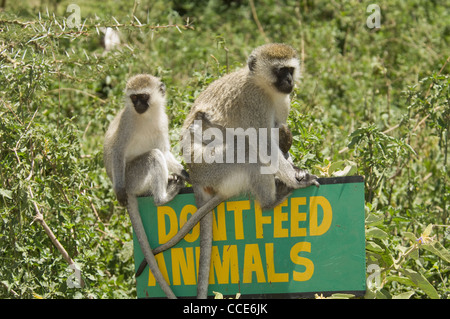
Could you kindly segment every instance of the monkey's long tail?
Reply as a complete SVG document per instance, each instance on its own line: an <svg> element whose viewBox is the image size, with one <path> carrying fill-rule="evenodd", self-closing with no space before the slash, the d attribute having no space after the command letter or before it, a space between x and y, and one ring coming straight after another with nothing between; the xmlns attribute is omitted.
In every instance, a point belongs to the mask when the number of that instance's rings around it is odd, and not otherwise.
<svg viewBox="0 0 450 319"><path fill-rule="evenodd" d="M164 251L174 246L175 245L189 233L192 229L207 213L211 211L224 201L224 197L216 195L212 198L196 211L186 223L182 227L175 236L170 239L169 241L159 246L153 250L153 254L155 255ZM141 263L137 271L135 276L138 277L144 271L146 264L146 258Z"/></svg>
<svg viewBox="0 0 450 319"><path fill-rule="evenodd" d="M189 233L196 224L208 213L218 206L224 200L222 196L216 195L212 198L196 211L186 223L182 227L174 237L173 237L167 242L159 246L153 250L153 254L155 255L168 249L175 245Z"/></svg>
<svg viewBox="0 0 450 319"><path fill-rule="evenodd" d="M138 209L138 202L136 196L132 195L127 195L128 203L127 207L131 222L140 246L143 253L146 261L156 280L166 295L170 299L176 299L176 297L164 278L159 268L154 255L151 248L146 234L143 225Z"/></svg>

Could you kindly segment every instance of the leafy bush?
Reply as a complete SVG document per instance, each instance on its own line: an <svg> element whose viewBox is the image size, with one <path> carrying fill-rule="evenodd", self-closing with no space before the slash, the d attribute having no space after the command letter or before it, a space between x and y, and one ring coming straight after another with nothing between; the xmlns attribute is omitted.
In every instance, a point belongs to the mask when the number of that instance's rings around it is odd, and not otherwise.
<svg viewBox="0 0 450 319"><path fill-rule="evenodd" d="M294 92L289 124L295 136L291 152L296 164L325 176L355 172L365 176L367 256L369 287L366 298L449 298L449 175L448 171L450 107L449 96L449 5L435 1L389 0L381 4L381 28L373 31L366 26L368 1L234 1L217 0L136 2L131 7L129 1L78 1L81 11L81 26L68 27L71 12L66 11L71 1L50 0L44 3L33 1L17 3L7 1L0 15L0 295L4 298L128 298L136 296L133 273L131 227L125 210L118 206L102 164L102 139L107 126L122 103L122 92L127 76L146 71L161 77L168 87L168 112L170 119L172 147L177 145L179 129L196 96L214 79L244 65L249 51L266 41L289 43L298 49L302 65L302 80ZM44 231L39 214L72 260L81 268L85 287L73 290L68 279L74 272ZM108 53L99 45L103 26L120 30L122 45Z"/></svg>

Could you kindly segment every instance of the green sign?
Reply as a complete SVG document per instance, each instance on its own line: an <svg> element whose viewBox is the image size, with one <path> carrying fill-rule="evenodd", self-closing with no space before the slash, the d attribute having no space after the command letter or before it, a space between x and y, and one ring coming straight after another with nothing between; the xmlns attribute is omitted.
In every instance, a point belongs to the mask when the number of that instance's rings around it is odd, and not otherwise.
<svg viewBox="0 0 450 319"><path fill-rule="evenodd" d="M351 292L360 296L365 290L364 182L361 176L337 178L323 178L319 180L321 186L295 190L286 201L274 209L262 211L257 201L244 197L233 198L219 205L214 211L213 240L209 294L213 296L213 290L229 296L240 292L243 297L281 297L286 294L293 296L322 292ZM199 257L199 224L185 238L172 248L156 256L159 267L177 297L196 297L197 272ZM152 248L156 248L170 239L196 210L194 194L188 193L180 194L167 206L156 207L150 197L139 198L139 210ZM147 268L137 279L137 298L166 297ZM134 249L136 269L144 258L136 239Z"/></svg>

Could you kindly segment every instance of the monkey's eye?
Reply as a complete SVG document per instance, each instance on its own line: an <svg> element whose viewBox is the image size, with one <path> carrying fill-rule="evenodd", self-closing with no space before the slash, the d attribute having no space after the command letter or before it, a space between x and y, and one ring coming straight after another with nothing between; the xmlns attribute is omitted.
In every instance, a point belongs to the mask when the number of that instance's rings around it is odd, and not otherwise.
<svg viewBox="0 0 450 319"><path fill-rule="evenodd" d="M131 99L133 103L137 101L137 95L133 94L131 96L130 94L130 99Z"/></svg>

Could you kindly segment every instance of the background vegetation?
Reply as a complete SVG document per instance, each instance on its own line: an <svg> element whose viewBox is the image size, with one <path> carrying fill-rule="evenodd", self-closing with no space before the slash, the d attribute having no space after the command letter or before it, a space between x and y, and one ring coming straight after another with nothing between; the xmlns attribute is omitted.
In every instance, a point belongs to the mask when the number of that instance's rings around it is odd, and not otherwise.
<svg viewBox="0 0 450 319"><path fill-rule="evenodd" d="M275 0L241 1L237 0L153 1L99 1L51 0L2 1L0 18L0 298L134 298L136 294L133 273L131 226L125 210L117 204L102 164L102 139L107 126L122 103L122 92L127 76L145 71L161 77L168 87L168 104L173 146L177 144L178 130L198 93L214 79L245 64L246 57L253 48L266 42L286 42L298 49L302 63L303 78L294 93L289 123L295 135L295 143L291 151L296 163L324 176L352 173L364 175L366 191L367 256L369 287L365 298L449 298L449 197L450 49L450 4L444 1L396 0L377 1ZM108 26L120 30L122 43L118 49L107 53L100 45L101 27ZM67 280L74 272L68 268L67 260L73 260L80 266L85 285L81 290L68 287ZM381 28L369 29L365 22L371 13L365 11L372 2L381 7ZM65 11L72 2L81 8L81 26L69 29L67 23L71 13ZM46 224L67 252L66 258L57 250L43 229Z"/></svg>

